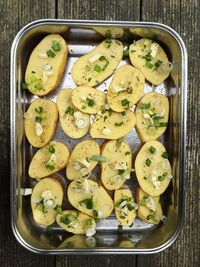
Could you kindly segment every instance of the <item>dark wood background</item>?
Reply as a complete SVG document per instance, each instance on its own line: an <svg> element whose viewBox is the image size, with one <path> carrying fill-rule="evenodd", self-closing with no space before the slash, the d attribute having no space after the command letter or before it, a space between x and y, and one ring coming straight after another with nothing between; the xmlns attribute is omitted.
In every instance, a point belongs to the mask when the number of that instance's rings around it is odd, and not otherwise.
<svg viewBox="0 0 200 267"><path fill-rule="evenodd" d="M200 13L199 15L200 4L200 0L120 0L54 0L50 1L16 0L0 0L0 45L0 143L1 148L0 153L0 267L27 267L32 266L41 267L45 266L50 267L79 266L83 267L114 266L139 266L188 267L200 266L200 213L200 178L199 158L200 142L200 86L199 82L200 78ZM40 18L93 19L109 20L152 21L164 23L174 28L183 38L188 49L189 59L189 83L187 103L188 103L187 128L188 133L186 145L187 149L186 179L185 188L185 207L184 224L177 240L172 246L163 252L155 255L145 256L104 256L44 256L33 254L27 251L18 244L13 235L10 227L9 204L9 183L10 175L9 170L10 166L9 159L9 132L10 128L9 119L9 87L10 49L12 41L19 29L29 22Z"/></svg>

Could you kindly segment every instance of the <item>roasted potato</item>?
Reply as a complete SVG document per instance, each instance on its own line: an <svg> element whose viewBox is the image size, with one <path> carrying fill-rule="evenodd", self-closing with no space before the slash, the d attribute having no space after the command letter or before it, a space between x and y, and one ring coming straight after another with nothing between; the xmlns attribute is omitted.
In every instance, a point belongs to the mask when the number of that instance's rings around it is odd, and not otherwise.
<svg viewBox="0 0 200 267"><path fill-rule="evenodd" d="M99 84L111 75L115 71L119 64L122 58L123 54L123 45L120 41L113 39L106 39L101 43L94 49L89 53L79 58L73 65L71 74L73 79L77 85L87 86L91 86L91 87L95 86Z"/></svg>
<svg viewBox="0 0 200 267"><path fill-rule="evenodd" d="M109 195L102 186L99 185L95 182L91 180L80 178L82 179L77 179L71 182L68 188L67 193L68 199L72 206L78 210L94 218L107 218L111 213L113 209L113 201Z"/></svg>
<svg viewBox="0 0 200 267"><path fill-rule="evenodd" d="M135 203L131 192L129 189L118 189L117 191L116 189L114 196L115 212L117 219L122 226L131 226L134 222L136 215L137 204Z"/></svg>
<svg viewBox="0 0 200 267"><path fill-rule="evenodd" d="M72 100L72 89L62 89L57 96L57 100L56 101L59 113L59 118L61 126L63 130L69 137L77 139L82 137L88 132L90 124L89 115L84 113L83 113L73 105Z"/></svg>
<svg viewBox="0 0 200 267"><path fill-rule="evenodd" d="M125 183L126 179L130 179L131 166L132 162L132 154L129 146L125 141L119 140L112 140L107 142L102 146L101 151L101 155L105 158L105 162L101 162L101 180L105 188L109 190L114 190L118 189Z"/></svg>
<svg viewBox="0 0 200 267"><path fill-rule="evenodd" d="M111 109L117 112L122 112L127 109L127 107L123 105L123 99L127 99L129 101L129 105L132 106L136 103L138 102L142 95L144 88L145 80L143 75L141 71L138 70L130 65L123 65L116 71L112 80L109 87L107 97L108 103Z"/></svg>
<svg viewBox="0 0 200 267"><path fill-rule="evenodd" d="M65 66L65 63L67 58L68 50L67 45L65 41L60 35L56 34L49 34L36 46L31 54L26 70L25 77L25 81L30 92L39 96L45 95L53 91L59 84L62 77Z"/></svg>
<svg viewBox="0 0 200 267"><path fill-rule="evenodd" d="M66 175L69 180L73 180L79 178L87 178L90 176L91 172L95 167L97 165L100 154L100 150L99 146L95 141L91 140L84 140L77 144L74 148L71 154L66 170Z"/></svg>
<svg viewBox="0 0 200 267"><path fill-rule="evenodd" d="M138 217L143 221L144 221L148 223L157 224L162 220L164 219L164 218L160 202L159 201L160 197L158 196L150 196L144 192L143 193L142 189L138 188L137 192L138 206Z"/></svg>
<svg viewBox="0 0 200 267"><path fill-rule="evenodd" d="M31 197L31 205L33 216L34 221L39 224L42 225L47 226L52 224L55 220L57 213L60 212L63 199L63 189L61 185L56 179L49 177L48 177L41 180L37 183L33 189L33 191Z"/></svg>
<svg viewBox="0 0 200 267"><path fill-rule="evenodd" d="M57 123L58 115L56 104L50 100L42 99L37 99L33 101L24 115L25 121L25 133L28 140L31 145L38 148L42 147L48 143L54 135Z"/></svg>
<svg viewBox="0 0 200 267"><path fill-rule="evenodd" d="M151 141L146 143L145 143L141 149L138 153L136 157L135 164L135 170L136 176L140 186L144 192L151 196L159 196L165 191L169 184L171 180L172 176L172 172L170 163L168 159L168 154L164 146L160 142L156 141Z"/></svg>
<svg viewBox="0 0 200 267"><path fill-rule="evenodd" d="M154 92L150 92L143 96L143 98L142 98L137 106L135 114L136 114L136 129L139 136L142 142L147 142L149 141L158 139L165 131L167 127L168 123L169 111L169 103L168 99L165 95Z"/></svg>
<svg viewBox="0 0 200 267"><path fill-rule="evenodd" d="M107 100L106 99L106 94L98 90L91 87L81 86L73 90L72 95L72 99L73 105L77 107L81 112L92 114L96 114L100 108L104 108L106 105Z"/></svg>
<svg viewBox="0 0 200 267"><path fill-rule="evenodd" d="M97 138L114 139L118 139L128 134L135 126L136 121L135 114L132 112L128 110L121 113L118 113L110 110L108 111L104 110L106 111L104 111L97 115L93 122L90 130L90 134L92 138Z"/></svg>
<svg viewBox="0 0 200 267"><path fill-rule="evenodd" d="M107 38L118 38L122 36L124 32L125 31L121 28L115 27L102 27L96 26L98 27L93 27L94 30L98 33Z"/></svg>
<svg viewBox="0 0 200 267"><path fill-rule="evenodd" d="M160 45L156 42L152 40L144 38L143 38L139 40L130 45L129 50L129 56L132 64L143 73L145 79L152 83L152 84L157 85L161 84L169 75L171 70L171 65L165 52Z"/></svg>
<svg viewBox="0 0 200 267"><path fill-rule="evenodd" d="M95 234L96 223L94 219L85 214L75 210L65 210L61 213L63 214L57 214L56 219L57 222L60 227L64 229L68 232L70 232L74 234L86 234L86 236L91 236Z"/></svg>
<svg viewBox="0 0 200 267"><path fill-rule="evenodd" d="M70 154L69 150L66 145L60 142L54 141L52 141L47 145L36 152L31 161L28 172L30 177L33 178L41 178L46 177L62 169L67 165L69 158Z"/></svg>

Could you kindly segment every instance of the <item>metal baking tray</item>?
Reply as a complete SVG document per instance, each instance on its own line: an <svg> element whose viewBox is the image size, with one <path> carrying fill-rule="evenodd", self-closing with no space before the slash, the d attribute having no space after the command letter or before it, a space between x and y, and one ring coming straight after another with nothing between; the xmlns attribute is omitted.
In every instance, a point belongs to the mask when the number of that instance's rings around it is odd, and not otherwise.
<svg viewBox="0 0 200 267"><path fill-rule="evenodd" d="M184 43L179 35L171 28L165 25L157 23L139 22L82 21L74 20L39 20L30 23L20 30L13 42L11 52L11 84L10 88L11 104L11 149L10 153L11 163L11 222L14 235L21 245L33 252L49 254L146 254L159 252L170 246L176 238L180 230L183 216L183 189L185 173L186 114L187 94L187 53ZM173 178L162 199L164 212L167 218L165 222L158 225L147 224L137 219L132 227L125 228L121 234L117 230L118 223L113 215L97 224L97 233L94 238L88 239L84 236L79 235L73 236L61 229L56 224L50 229L46 229L36 224L33 220L30 205L30 192L36 181L28 176L28 167L31 159L36 150L26 140L23 127L23 114L27 109L32 100L37 97L28 92L22 91L20 85L24 78L25 69L31 52L38 42L49 33L59 33L65 38L69 47L69 54L63 78L56 91L44 97L55 100L58 92L61 88L74 87L76 86L71 77L70 72L72 66L77 58L93 49L104 37L95 31L93 27L106 27L112 31L113 27L120 28L122 33L119 38L126 46L141 37L151 38L161 43L167 53L170 60L173 64L171 75L165 82L158 86L153 86L146 81L145 88L145 93L151 91L161 92L169 97L170 105L170 117L168 129L160 139L164 144L169 152L173 171ZM78 141L67 137L61 129L59 123L53 139L63 141L71 150ZM134 155L141 143L134 128L126 138ZM65 190L68 184L64 170L54 175L62 184ZM134 195L137 185L137 180L134 173L128 185L132 190ZM96 88L100 90L107 89L112 77L110 77ZM63 208L70 206L65 197ZM80 140L90 138L89 133ZM129 62L128 59L121 62L121 65ZM98 175L98 169L95 169L94 174ZM100 144L103 140L97 140Z"/></svg>

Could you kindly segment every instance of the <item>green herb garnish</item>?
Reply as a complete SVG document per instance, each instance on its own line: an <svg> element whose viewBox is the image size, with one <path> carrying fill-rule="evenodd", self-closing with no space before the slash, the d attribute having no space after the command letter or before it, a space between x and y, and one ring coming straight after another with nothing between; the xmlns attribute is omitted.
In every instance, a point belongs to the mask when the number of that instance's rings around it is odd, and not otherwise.
<svg viewBox="0 0 200 267"><path fill-rule="evenodd" d="M39 90L43 89L43 85L40 83L38 83L34 85L35 88Z"/></svg>
<svg viewBox="0 0 200 267"><path fill-rule="evenodd" d="M56 54L51 50L51 49L47 51L47 56L50 57L54 58Z"/></svg>
<svg viewBox="0 0 200 267"><path fill-rule="evenodd" d="M55 52L60 51L61 48L59 43L55 41L54 40L51 48L55 51Z"/></svg>
<svg viewBox="0 0 200 267"><path fill-rule="evenodd" d="M122 116L126 116L126 111L124 111L122 112L121 113Z"/></svg>
<svg viewBox="0 0 200 267"><path fill-rule="evenodd" d="M82 105L81 109L86 109L86 106L84 105Z"/></svg>
<svg viewBox="0 0 200 267"><path fill-rule="evenodd" d="M65 112L65 114L68 114L73 115L74 113L74 109L72 107L68 106Z"/></svg>
<svg viewBox="0 0 200 267"><path fill-rule="evenodd" d="M125 171L125 170L120 169L122 170L118 170L118 175L122 175Z"/></svg>
<svg viewBox="0 0 200 267"><path fill-rule="evenodd" d="M149 62L153 59L152 58L151 54L148 54L142 57L142 58L146 60L148 62Z"/></svg>
<svg viewBox="0 0 200 267"><path fill-rule="evenodd" d="M156 152L156 148L152 146L149 148L150 153L153 154Z"/></svg>
<svg viewBox="0 0 200 267"><path fill-rule="evenodd" d="M118 127L122 126L123 122L122 120L121 122L113 124L116 126L117 127Z"/></svg>
<svg viewBox="0 0 200 267"><path fill-rule="evenodd" d="M100 66L96 64L94 68L95 71L99 73L101 72L101 67Z"/></svg>
<svg viewBox="0 0 200 267"><path fill-rule="evenodd" d="M151 104L149 103L140 103L140 106L139 104L140 109L145 110L150 108Z"/></svg>
<svg viewBox="0 0 200 267"><path fill-rule="evenodd" d="M106 157L103 156L93 155L89 158L89 161L93 161L102 162L106 162Z"/></svg>
<svg viewBox="0 0 200 267"><path fill-rule="evenodd" d="M158 68L162 63L162 61L158 59L155 63L154 65Z"/></svg>
<svg viewBox="0 0 200 267"><path fill-rule="evenodd" d="M154 66L152 63L148 62L146 62L145 66L150 69L152 69Z"/></svg>
<svg viewBox="0 0 200 267"><path fill-rule="evenodd" d="M55 148L51 145L49 148L49 152L51 153L55 153Z"/></svg>
<svg viewBox="0 0 200 267"><path fill-rule="evenodd" d="M126 156L130 154L130 151L126 151L125 153L125 157Z"/></svg>
<svg viewBox="0 0 200 267"><path fill-rule="evenodd" d="M73 215L75 214L70 213L69 214L65 214L60 217L60 222L66 225L70 224L71 222L77 220L77 216Z"/></svg>
<svg viewBox="0 0 200 267"><path fill-rule="evenodd" d="M117 139L116 142L116 147L119 148L121 146L122 140L123 139Z"/></svg>
<svg viewBox="0 0 200 267"><path fill-rule="evenodd" d="M98 217L98 213L94 208L93 213L94 218L95 217Z"/></svg>
<svg viewBox="0 0 200 267"><path fill-rule="evenodd" d="M90 71L90 67L87 65L86 64L85 69L86 71Z"/></svg>
<svg viewBox="0 0 200 267"><path fill-rule="evenodd" d="M60 205L55 205L57 206L53 209L59 214L62 214L62 209Z"/></svg>
<svg viewBox="0 0 200 267"><path fill-rule="evenodd" d="M148 167L151 165L152 161L149 159L147 159L146 162L145 162Z"/></svg>
<svg viewBox="0 0 200 267"><path fill-rule="evenodd" d="M92 219L91 218L86 220L86 224L88 228L92 228L93 222L92 224Z"/></svg>
<svg viewBox="0 0 200 267"><path fill-rule="evenodd" d="M37 116L36 115L35 120L36 122L41 123L42 119L41 117Z"/></svg>
<svg viewBox="0 0 200 267"><path fill-rule="evenodd" d="M93 209L93 204L92 197L89 199L85 199L79 202L79 204L82 206L83 203L85 205L87 209Z"/></svg>
<svg viewBox="0 0 200 267"><path fill-rule="evenodd" d="M130 102L129 100L125 99L121 100L122 107L123 106L129 106Z"/></svg>
<svg viewBox="0 0 200 267"><path fill-rule="evenodd" d="M162 181L166 178L162 176L158 176L158 181Z"/></svg>
<svg viewBox="0 0 200 267"><path fill-rule="evenodd" d="M165 151L166 152L163 152L162 156L164 159L168 159L169 154Z"/></svg>
<svg viewBox="0 0 200 267"><path fill-rule="evenodd" d="M87 97L86 100L87 104L89 107L93 107L94 105L94 100L90 98Z"/></svg>
<svg viewBox="0 0 200 267"><path fill-rule="evenodd" d="M130 94L134 91L133 90L131 86L128 86L126 90L127 93Z"/></svg>
<svg viewBox="0 0 200 267"><path fill-rule="evenodd" d="M35 110L37 113L41 113L43 111L43 107L39 106L40 107L35 108Z"/></svg>

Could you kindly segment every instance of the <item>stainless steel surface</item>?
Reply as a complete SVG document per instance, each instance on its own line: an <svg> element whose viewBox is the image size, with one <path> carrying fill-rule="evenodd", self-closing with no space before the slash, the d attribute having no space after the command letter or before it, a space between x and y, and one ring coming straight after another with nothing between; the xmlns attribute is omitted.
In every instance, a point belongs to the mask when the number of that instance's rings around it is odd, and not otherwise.
<svg viewBox="0 0 200 267"><path fill-rule="evenodd" d="M183 192L185 157L186 123L187 83L187 54L185 46L179 35L172 29L165 25L155 23L133 22L81 21L58 20L40 20L31 23L24 27L17 35L13 43L11 53L11 181L11 220L13 231L18 241L25 247L34 252L50 254L63 254L80 253L84 254L115 253L121 254L146 253L155 253L168 247L176 238L180 229L183 213ZM157 226L141 222L138 218L132 228L124 228L123 234L117 231L117 222L113 215L97 224L97 233L93 239L87 239L83 236L71 236L55 225L49 230L35 224L32 217L30 205L30 196L25 189L34 187L35 181L28 177L27 171L31 158L36 150L29 145L24 135L23 124L23 114L31 102L36 97L27 92L20 91L20 83L23 79L28 58L35 45L48 33L60 33L67 41L69 48L69 55L64 75L60 85L53 94L44 97L55 100L58 92L61 88L76 87L71 77L70 72L72 65L78 57L90 51L104 38L94 31L93 26L116 27L123 29L123 34L119 39L123 41L125 47L140 36L149 37L160 42L164 47L170 59L174 64L171 77L159 86L153 86L146 82L145 87L145 93L149 91L161 92L169 97L170 105L170 120L168 130L160 139L165 145L170 154L170 160L172 165L174 178L165 194L168 203L164 205L164 212L167 217L166 221ZM63 141L71 150L77 141L67 137L58 124L57 130L53 139ZM126 138L134 155L141 143L134 128ZM61 171L54 176L61 182L66 192L68 182L65 177L65 171ZM137 185L135 174L127 184L132 190L135 197L135 189ZM96 88L103 91L107 88L112 78L112 76ZM63 208L70 207L65 197ZM94 171L94 176L98 176L98 167ZM90 138L89 133L80 140ZM122 61L120 65L127 63L128 59ZM103 140L97 140L100 144Z"/></svg>

